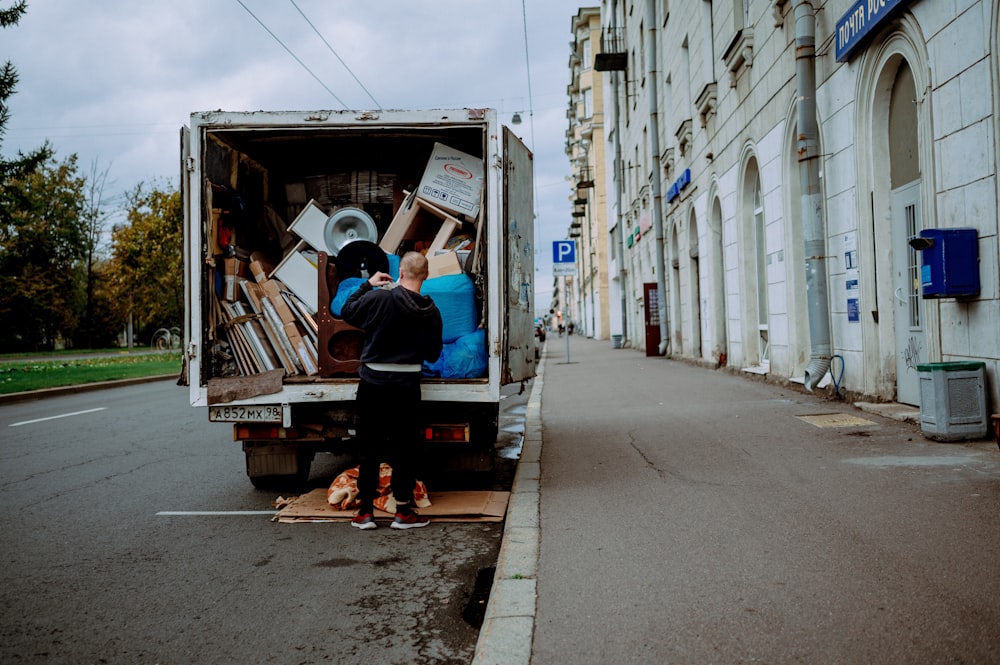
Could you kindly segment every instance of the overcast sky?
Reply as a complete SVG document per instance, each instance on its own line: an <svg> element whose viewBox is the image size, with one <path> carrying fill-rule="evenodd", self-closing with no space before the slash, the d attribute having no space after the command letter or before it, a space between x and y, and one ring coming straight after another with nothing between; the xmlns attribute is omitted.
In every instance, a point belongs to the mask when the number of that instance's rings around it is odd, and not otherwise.
<svg viewBox="0 0 1000 665"><path fill-rule="evenodd" d="M15 93L8 101L11 117L0 150L8 158L50 141L59 160L76 153L81 174L108 169L108 193L119 194L142 182L178 186L179 129L194 111L490 107L499 109L506 124L517 110L525 121L514 128L535 154L536 194L536 305L547 306L551 295L551 241L564 237L571 217L569 164L564 151L572 17L584 3L561 0L440 0L110 0L29 0L27 12L18 24L0 32L0 61L11 60L21 77ZM13 0L0 0L0 6L9 7Z"/></svg>

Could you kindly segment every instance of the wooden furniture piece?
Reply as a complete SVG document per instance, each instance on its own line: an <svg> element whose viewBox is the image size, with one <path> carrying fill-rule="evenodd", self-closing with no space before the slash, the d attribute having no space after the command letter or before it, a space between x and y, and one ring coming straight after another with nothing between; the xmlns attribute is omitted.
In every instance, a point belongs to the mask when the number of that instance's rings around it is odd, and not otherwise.
<svg viewBox="0 0 1000 665"><path fill-rule="evenodd" d="M340 281L337 275L336 265L330 261L326 252L318 252L318 294L317 305L318 345L317 343L319 376L325 378L340 375L357 375L364 341L364 331L334 316L331 312L330 305L336 294Z"/></svg>
<svg viewBox="0 0 1000 665"><path fill-rule="evenodd" d="M427 256L433 256L436 250L444 249L449 239L462 225L462 221L430 202L412 193L404 191L404 200L385 233L379 245L386 253L397 253L398 248L404 240L414 239L419 231L420 221L421 213L426 213L440 220L440 226L427 252Z"/></svg>

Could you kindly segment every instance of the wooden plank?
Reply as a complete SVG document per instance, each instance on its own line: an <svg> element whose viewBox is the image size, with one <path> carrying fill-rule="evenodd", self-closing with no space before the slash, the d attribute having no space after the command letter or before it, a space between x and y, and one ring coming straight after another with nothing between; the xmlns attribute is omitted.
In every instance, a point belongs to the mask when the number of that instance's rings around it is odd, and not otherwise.
<svg viewBox="0 0 1000 665"><path fill-rule="evenodd" d="M279 393L282 389L282 383L285 372L281 369L276 369L267 372L245 376L226 378L211 378L208 382L208 392L207 396L209 405L229 402L239 399L245 399L263 395Z"/></svg>

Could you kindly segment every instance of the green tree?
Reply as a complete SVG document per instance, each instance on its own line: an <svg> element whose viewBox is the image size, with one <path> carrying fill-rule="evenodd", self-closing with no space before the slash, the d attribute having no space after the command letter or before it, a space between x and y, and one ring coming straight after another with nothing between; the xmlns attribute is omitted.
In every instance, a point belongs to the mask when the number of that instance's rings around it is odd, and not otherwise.
<svg viewBox="0 0 1000 665"><path fill-rule="evenodd" d="M33 171L52 156L52 151L47 141L42 147L26 154L19 151L17 157L11 160L6 160L0 155L0 182L4 182L9 178L22 176ZM0 71L0 147L10 115L7 100L15 92L18 79L16 69L10 61L6 61ZM17 24L27 9L26 0L21 0L8 9L0 9L0 28L6 28ZM0 223L6 223L4 212L8 203L0 191Z"/></svg>
<svg viewBox="0 0 1000 665"><path fill-rule="evenodd" d="M141 182L128 196L127 223L113 228L111 257L107 269L108 284L113 298L113 306L121 321L126 321L131 314L140 328L153 328L178 326L183 319L183 295L182 214L180 194L174 190L149 189Z"/></svg>
<svg viewBox="0 0 1000 665"><path fill-rule="evenodd" d="M58 339L69 339L74 333L83 304L82 293L83 275L81 270L85 244L85 229L82 222L85 180L77 174L77 156L72 155L60 164L51 159L33 172L0 182L0 190L8 199L18 199L19 205L7 209L7 218L0 229L0 342L7 348L26 348L32 350L51 348Z"/></svg>

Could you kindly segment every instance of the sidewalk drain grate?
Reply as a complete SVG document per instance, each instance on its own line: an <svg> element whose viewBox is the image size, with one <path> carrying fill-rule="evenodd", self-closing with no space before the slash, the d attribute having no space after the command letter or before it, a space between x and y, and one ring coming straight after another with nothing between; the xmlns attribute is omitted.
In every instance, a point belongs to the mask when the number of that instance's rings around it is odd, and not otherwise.
<svg viewBox="0 0 1000 665"><path fill-rule="evenodd" d="M796 416L799 419L817 427L825 428L864 426L873 426L877 423L866 419L848 414L836 413L824 414Z"/></svg>

